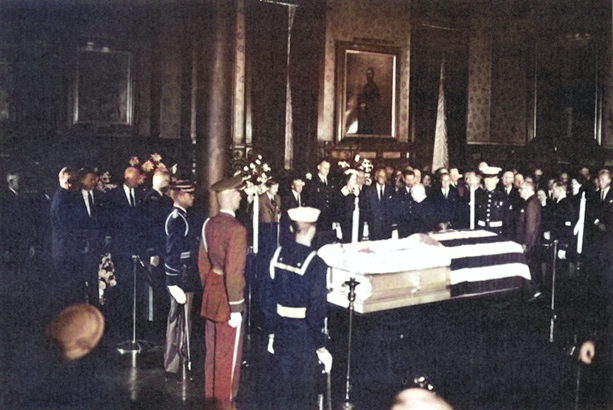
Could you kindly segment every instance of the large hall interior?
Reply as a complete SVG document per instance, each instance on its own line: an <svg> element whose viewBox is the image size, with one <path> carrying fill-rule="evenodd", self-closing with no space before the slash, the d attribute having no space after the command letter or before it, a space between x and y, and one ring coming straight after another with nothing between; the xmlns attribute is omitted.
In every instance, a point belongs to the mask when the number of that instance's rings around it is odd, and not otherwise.
<svg viewBox="0 0 613 410"><path fill-rule="evenodd" d="M405 408L393 398L406 387L430 388L456 410L613 409L613 191L609 193L613 163L613 5L607 0L5 0L0 3L0 387L0 409L222 409L208 397L205 359L207 355L202 282L183 313L190 363L175 374L165 365L169 305L178 299L167 291L169 220L183 219L200 250L192 251L192 272L197 278L204 222L228 210L220 198L226 190L242 189L235 216L246 232L244 307L241 318L240 384L229 409L268 410L279 408L277 361L268 351L266 282L276 246L294 242L301 222L316 226L312 247L327 265L326 344L334 360L331 374L317 372L311 408L374 410ZM68 300L95 306L104 324L84 357L74 360L61 356L53 325ZM161 178L164 174L165 213L156 216L144 205ZM60 212L64 181L82 209L88 227L81 229L75 209ZM318 221L294 219L290 208L318 208ZM65 245L60 238L68 225L82 242ZM115 191L127 195L127 212L111 198ZM176 204L186 193L193 197L186 210ZM532 201L538 208L538 225L532 220ZM62 245L71 258L56 258ZM232 182L238 175L244 180L239 189ZM59 227L56 211L68 220ZM453 205L444 205L453 190ZM272 219L261 215L270 206ZM536 235L527 244L528 228Z"/></svg>

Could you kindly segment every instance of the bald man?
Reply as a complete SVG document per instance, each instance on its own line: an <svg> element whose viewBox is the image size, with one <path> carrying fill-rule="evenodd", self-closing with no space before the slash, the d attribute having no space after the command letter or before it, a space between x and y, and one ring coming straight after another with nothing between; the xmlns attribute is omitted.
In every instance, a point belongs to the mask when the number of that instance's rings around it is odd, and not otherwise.
<svg viewBox="0 0 613 410"><path fill-rule="evenodd" d="M390 410L453 410L453 408L444 400L432 392L421 388L410 388L402 391L395 397L394 403Z"/></svg>

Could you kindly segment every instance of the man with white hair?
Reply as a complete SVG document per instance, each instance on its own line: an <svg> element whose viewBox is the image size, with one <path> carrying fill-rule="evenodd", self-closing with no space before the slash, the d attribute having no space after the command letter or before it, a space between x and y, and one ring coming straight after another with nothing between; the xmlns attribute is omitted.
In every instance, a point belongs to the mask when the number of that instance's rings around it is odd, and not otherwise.
<svg viewBox="0 0 613 410"><path fill-rule="evenodd" d="M436 209L434 202L431 198L427 197L425 187L421 184L416 184L412 186L411 195L413 201L409 218L411 228L409 234L430 232L436 229L437 222Z"/></svg>

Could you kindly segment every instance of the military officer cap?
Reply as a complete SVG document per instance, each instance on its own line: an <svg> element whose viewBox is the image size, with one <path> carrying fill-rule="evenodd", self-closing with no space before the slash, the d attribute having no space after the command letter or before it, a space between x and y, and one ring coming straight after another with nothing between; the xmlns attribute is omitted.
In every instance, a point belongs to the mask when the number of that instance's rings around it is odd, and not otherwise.
<svg viewBox="0 0 613 410"><path fill-rule="evenodd" d="M240 190L243 186L243 179L239 174L230 178L228 178L218 181L211 186L211 190L218 193L230 190L236 189Z"/></svg>
<svg viewBox="0 0 613 410"><path fill-rule="evenodd" d="M316 222L319 216L321 211L319 209L310 207L297 207L288 210L288 214L291 220L298 222L305 222L312 223Z"/></svg>
<svg viewBox="0 0 613 410"><path fill-rule="evenodd" d="M96 308L87 304L76 304L67 307L54 318L49 327L47 332L49 336L58 346L67 360L76 360L82 358L97 346L104 332L105 322L102 313Z"/></svg>
<svg viewBox="0 0 613 410"><path fill-rule="evenodd" d="M172 183L170 187L171 190L183 192L188 193L193 193L195 190L194 184L192 181L188 180L177 180Z"/></svg>
<svg viewBox="0 0 613 410"><path fill-rule="evenodd" d="M486 166L480 169L480 170L484 178L493 177L497 177L498 175L502 170L501 168L497 167L490 166Z"/></svg>

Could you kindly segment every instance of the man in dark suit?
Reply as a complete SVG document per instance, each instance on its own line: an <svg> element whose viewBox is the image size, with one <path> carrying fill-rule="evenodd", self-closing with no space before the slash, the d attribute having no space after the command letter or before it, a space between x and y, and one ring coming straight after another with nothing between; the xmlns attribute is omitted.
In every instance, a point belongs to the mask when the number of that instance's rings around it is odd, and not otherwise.
<svg viewBox="0 0 613 410"><path fill-rule="evenodd" d="M404 178L404 186L396 191L393 197L392 212L392 231L397 230L398 237L402 238L411 235L411 220L410 216L412 212L413 202L411 195L411 189L414 185L415 175L412 170L405 170L403 174Z"/></svg>
<svg viewBox="0 0 613 410"><path fill-rule="evenodd" d="M67 285L64 302L82 302L86 301L92 304L99 304L98 285L98 268L104 249L104 231L102 207L104 193L95 189L98 182L98 176L92 168L82 168L77 172L78 188L73 197L69 212L71 235L74 241L74 251L77 256L77 271L75 276L64 275L64 283Z"/></svg>
<svg viewBox="0 0 613 410"><path fill-rule="evenodd" d="M323 158L317 166L318 173L314 178L307 186L307 200L310 205L320 210L321 214L317 222L317 235L314 241L314 246L318 248L326 244L334 242L335 238L335 234L332 229L333 215L332 203L334 190L328 178L330 167L330 162Z"/></svg>
<svg viewBox="0 0 613 410"><path fill-rule="evenodd" d="M513 171L508 170L503 173L500 189L506 196L509 202L509 210L508 231L511 235L515 231L515 227L523 201L519 194L519 190L514 186L515 178Z"/></svg>
<svg viewBox="0 0 613 410"><path fill-rule="evenodd" d="M145 237L146 231L143 224L142 203L142 193L139 187L141 176L139 170L134 167L128 167L124 173L124 183L111 190L107 194L108 214L108 221L112 238L111 251L115 266L115 274L118 284L109 295L109 309L113 310L109 318L109 330L120 332L117 336L124 337L128 335L132 313L132 286L134 269L137 269L138 290L143 288L142 275L138 274L140 255L145 255ZM142 307L142 302L137 304Z"/></svg>
<svg viewBox="0 0 613 410"><path fill-rule="evenodd" d="M391 236L391 223L392 201L394 190L392 186L387 183L387 174L385 168L380 168L375 171L374 175L375 183L364 190L360 199L365 213L365 218L369 228L369 236L370 240L378 240L389 239Z"/></svg>
<svg viewBox="0 0 613 410"><path fill-rule="evenodd" d="M541 233L541 211L542 207L540 202L535 194L534 183L530 181L524 181L520 188L520 194L524 202L520 211L516 226L515 237L515 241L522 245L524 250L531 273L532 279L539 290L542 285L543 279L540 273L540 257L539 257Z"/></svg>
<svg viewBox="0 0 613 410"><path fill-rule="evenodd" d="M289 194L281 198L281 209L280 232L280 243L282 246L293 242L294 235L290 231L290 225L291 221L288 215L288 210L306 205L303 196L304 181L299 177L293 177L291 185L291 190Z"/></svg>
<svg viewBox="0 0 613 410"><path fill-rule="evenodd" d="M455 228L457 224L458 210L460 199L457 189L451 186L451 179L449 174L442 174L440 177L440 187L435 190L432 198L437 214L437 220L438 224L441 229L448 229Z"/></svg>
<svg viewBox="0 0 613 410"><path fill-rule="evenodd" d="M416 233L425 233L435 230L437 226L437 216L435 206L431 198L427 197L425 187L421 184L415 184L411 190L411 195L413 202L411 208L411 212L409 216L409 220L410 228L409 235Z"/></svg>

